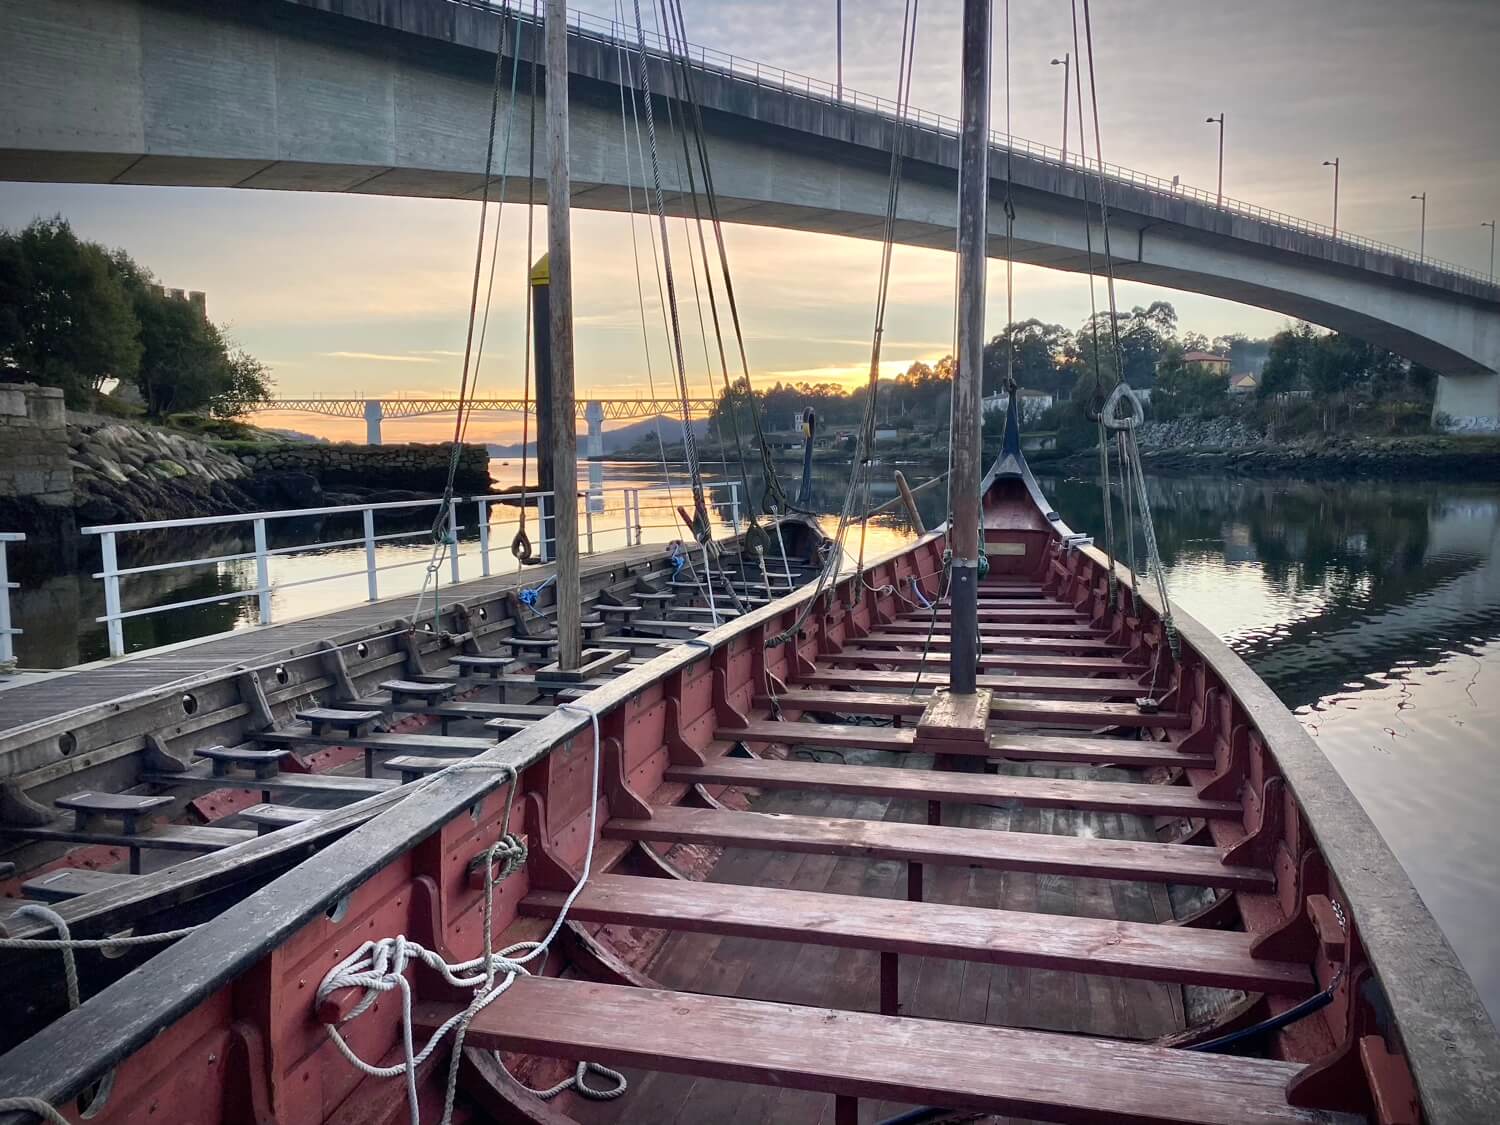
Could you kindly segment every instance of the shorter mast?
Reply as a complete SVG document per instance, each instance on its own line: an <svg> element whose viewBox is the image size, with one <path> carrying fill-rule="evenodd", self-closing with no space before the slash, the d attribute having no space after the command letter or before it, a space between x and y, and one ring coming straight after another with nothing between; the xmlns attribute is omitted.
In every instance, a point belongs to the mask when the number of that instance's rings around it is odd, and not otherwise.
<svg viewBox="0 0 1500 1125"><path fill-rule="evenodd" d="M554 522L556 531L555 584L558 637L558 669L575 670L581 662L581 601L579 563L573 325L571 291L568 82L566 0L547 0L544 32L546 68L546 133L549 163L547 201L548 206L549 332L553 385L551 438Z"/></svg>
<svg viewBox="0 0 1500 1125"><path fill-rule="evenodd" d="M952 514L947 538L952 552L950 593L951 615L950 692L961 695L975 694L978 658L977 594L980 522L982 387L988 210L990 0L964 0L962 30L962 114L958 192L958 277L957 320L958 354L952 394Z"/></svg>

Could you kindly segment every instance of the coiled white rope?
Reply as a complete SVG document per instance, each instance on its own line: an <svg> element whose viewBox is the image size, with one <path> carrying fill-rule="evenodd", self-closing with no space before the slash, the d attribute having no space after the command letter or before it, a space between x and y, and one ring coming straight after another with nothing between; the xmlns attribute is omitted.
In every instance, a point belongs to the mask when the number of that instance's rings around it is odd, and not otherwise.
<svg viewBox="0 0 1500 1125"><path fill-rule="evenodd" d="M342 989L362 988L366 995L338 1022L345 1025L368 1010L383 992L400 992L403 1061L383 1068L362 1060L340 1033L337 1025L329 1025L329 1034L345 1058L362 1073L383 1079L404 1075L411 1125L421 1125L416 1072L450 1032L454 1033L441 1125L450 1125L464 1040L471 1019L510 988L519 976L528 974L527 964L544 956L565 922L568 913L590 876L596 835L601 763L599 718L596 712L577 703L564 703L558 709L588 715L593 733L592 773L588 844L580 877L568 895L547 935L539 942L521 942L493 952L493 902L495 885L525 864L526 847L508 830L519 779L513 766L461 761L449 769L499 769L508 773L508 793L501 837L484 855L485 875L483 953L478 957L455 965L403 935L368 941L327 973L315 995L318 1004ZM451 986L475 990L472 1002L437 1028L420 1051L416 1050L412 1025L411 986L404 973L417 960L440 974ZM546 1100L572 1087L588 1097L604 1100L621 1096L627 1087L624 1076L597 1064L581 1063L572 1077L544 1091L529 1091ZM613 1091L589 1087L583 1079L590 1070L617 1082Z"/></svg>

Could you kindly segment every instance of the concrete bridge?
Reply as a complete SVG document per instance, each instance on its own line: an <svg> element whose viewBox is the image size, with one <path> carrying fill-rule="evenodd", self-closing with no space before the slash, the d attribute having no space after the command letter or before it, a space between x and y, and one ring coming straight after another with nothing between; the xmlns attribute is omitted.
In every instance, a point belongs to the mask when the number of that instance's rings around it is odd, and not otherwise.
<svg viewBox="0 0 1500 1125"><path fill-rule="evenodd" d="M486 5L448 0L371 4L361 0L229 0L199 7L172 0L0 0L0 41L8 44L0 86L0 179L212 186L472 198L480 191L498 14ZM1363 337L1441 373L1435 410L1463 429L1500 429L1500 289L1483 275L1248 204L1107 165L1116 276L1260 306ZM872 238L882 234L888 158L897 128L888 102L763 65L692 50L723 215L734 222ZM1081 212L1092 175L1072 156L1014 138L995 138L991 254L1005 254L1001 177L1010 168L1018 261L1073 271L1089 269ZM570 40L574 206L623 212L642 174L629 166L619 113L624 59L610 24L583 20ZM951 120L918 112L905 136L906 168L896 235L903 243L948 249L954 240L957 141ZM520 129L506 168L511 199L525 198L528 150ZM667 59L650 55L653 89L670 89ZM520 48L523 59L540 52L534 28Z"/></svg>
<svg viewBox="0 0 1500 1125"><path fill-rule="evenodd" d="M256 405L252 413L279 411L310 413L343 418L363 418L367 426L367 444L382 444L382 421L456 413L460 400L453 398L397 398L383 399L315 397L301 398L279 397ZM587 423L586 457L603 457L603 423L607 420L622 420L681 415L681 400L623 399L580 399L576 401L577 412ZM518 398L483 398L470 400L469 408L476 412L535 413L536 402ZM716 399L688 399L689 414L694 417L706 417L712 413Z"/></svg>

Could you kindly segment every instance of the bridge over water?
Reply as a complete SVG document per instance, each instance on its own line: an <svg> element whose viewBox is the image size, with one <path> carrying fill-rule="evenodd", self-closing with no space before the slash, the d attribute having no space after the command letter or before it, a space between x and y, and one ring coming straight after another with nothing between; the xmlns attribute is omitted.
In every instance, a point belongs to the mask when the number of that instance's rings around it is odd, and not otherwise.
<svg viewBox="0 0 1500 1125"><path fill-rule="evenodd" d="M363 418L367 426L367 444L382 444L382 421L456 413L460 404L457 398L383 398L277 397L258 405L254 412L279 411L310 413L342 418ZM675 399L661 400L642 398L577 398L577 400L577 414L588 422L586 456L595 458L603 456L603 425L605 421L640 419L662 416L680 417L683 402ZM480 398L470 400L468 408L475 412L536 413L536 401L519 398ZM711 414L716 404L715 398L688 399L688 411L691 417L705 417Z"/></svg>
<svg viewBox="0 0 1500 1125"><path fill-rule="evenodd" d="M477 198L482 181L498 15L494 6L453 0L372 4L364 0L232 0L194 7L166 0L36 0L0 5L0 40L9 45L0 85L0 179L213 186L458 198ZM1356 335L1420 362L1440 373L1435 411L1470 429L1500 429L1500 288L1482 274L1258 206L1106 164L1116 276L1264 307ZM722 211L727 221L873 238L883 231L889 152L899 132L890 102L769 66L693 47L691 52ZM583 18L569 40L573 204L583 208L626 211L634 185L620 119L620 84L626 79L621 27ZM1086 249L1082 202L1097 193L1094 164L1023 139L995 135L994 173L1011 172L1016 260L1075 272L1100 267ZM955 233L956 123L939 115L913 111L902 142L907 159L895 237L904 243L951 250ZM512 201L526 197L529 154L523 129L503 170ZM1001 181L994 179L990 254L1006 254ZM659 46L647 55L654 89L670 89L669 61ZM687 208L668 168L669 208ZM541 36L525 35L520 55L529 61Z"/></svg>

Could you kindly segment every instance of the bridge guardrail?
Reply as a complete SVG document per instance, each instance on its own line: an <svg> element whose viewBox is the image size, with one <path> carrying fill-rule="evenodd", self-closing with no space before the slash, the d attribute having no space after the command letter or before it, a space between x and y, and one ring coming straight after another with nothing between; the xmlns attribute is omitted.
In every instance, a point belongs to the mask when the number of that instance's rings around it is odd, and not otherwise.
<svg viewBox="0 0 1500 1125"><path fill-rule="evenodd" d="M382 560L380 547L431 537L431 528L376 532L377 514L412 514L441 505L439 498L89 526L80 533L99 537L102 567L91 576L103 582L105 613L95 619L105 625L111 658L126 654L125 621L210 604L255 600L255 625L274 624L276 591L366 576L366 601L380 600L380 574L422 566L440 565L445 556L449 583L463 582L465 566L479 562L480 576L489 577L497 571L492 560L497 551L510 560L510 543L520 523L519 492L456 498L449 509L446 530L452 547L444 553L397 561ZM692 505L688 486L642 485L615 488L581 487L578 491L581 554L644 543L647 530L683 532L677 504ZM244 528L249 525L248 550L121 567L119 538L140 533L220 526ZM213 567L216 571L241 564L254 570L246 587L187 599L125 607L124 583L133 577ZM359 535L273 545L269 525L316 517L357 517L362 524ZM342 553L362 555L362 564L293 580L275 573L278 561L301 555ZM739 534L741 501L738 481L705 483L711 515L721 529ZM10 657L10 637L20 630L10 629L4 546L25 536L0 532L0 662ZM530 490L525 494L531 527L539 529L555 494ZM541 558L550 561L556 542L538 535ZM475 524L459 523L459 509L474 512ZM465 532L471 534L473 549L465 550ZM330 603L319 611L342 607Z"/></svg>
<svg viewBox="0 0 1500 1125"><path fill-rule="evenodd" d="M1097 174L1101 171L1108 180L1178 199L1187 198L1221 211L1352 246L1384 253L1408 262L1494 286L1494 279L1483 271L1412 253L1407 248L1352 234L1296 216L1108 162L1091 161L1084 153L1067 153L1042 143L992 130L992 143L1002 149L1067 168ZM771 89L881 114L906 125L957 137L959 121L942 114L911 107L902 116L896 102L768 64L694 44L686 44L686 57L696 68L744 79ZM635 26L574 9L569 11L569 22L579 34L635 50ZM520 0L448 0L465 7L516 12L529 19ZM671 42L654 30L642 30L649 50L662 57L677 55Z"/></svg>

